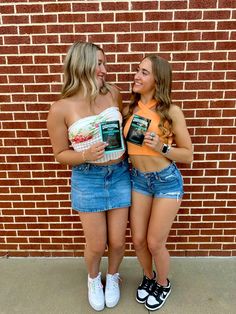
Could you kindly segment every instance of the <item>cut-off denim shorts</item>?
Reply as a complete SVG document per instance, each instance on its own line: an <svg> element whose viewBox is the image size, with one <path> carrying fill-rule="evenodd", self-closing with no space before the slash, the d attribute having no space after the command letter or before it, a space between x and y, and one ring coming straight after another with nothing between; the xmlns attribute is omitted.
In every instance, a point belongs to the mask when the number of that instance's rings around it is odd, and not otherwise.
<svg viewBox="0 0 236 314"><path fill-rule="evenodd" d="M182 176L180 172L175 163L171 163L168 167L158 172L142 172L136 169L137 168L132 168L131 175L132 190L145 195L151 196L157 198L170 198L178 200L182 198L184 193L183 188L183 181Z"/></svg>
<svg viewBox="0 0 236 314"><path fill-rule="evenodd" d="M80 212L98 212L118 208L129 207L131 204L131 186L129 166L127 159L115 164L104 166L99 166L94 164L86 163L72 167L71 186L71 196L72 208Z"/></svg>

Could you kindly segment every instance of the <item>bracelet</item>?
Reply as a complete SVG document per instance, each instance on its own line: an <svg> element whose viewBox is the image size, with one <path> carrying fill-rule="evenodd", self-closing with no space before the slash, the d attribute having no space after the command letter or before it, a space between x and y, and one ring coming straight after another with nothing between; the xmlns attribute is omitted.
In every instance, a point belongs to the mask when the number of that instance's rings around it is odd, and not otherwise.
<svg viewBox="0 0 236 314"><path fill-rule="evenodd" d="M166 144L163 144L161 151L164 155L167 155L169 152L171 148L172 147Z"/></svg>
<svg viewBox="0 0 236 314"><path fill-rule="evenodd" d="M82 150L82 158L85 163L87 161L85 155L85 151L86 153L85 149L83 152Z"/></svg>

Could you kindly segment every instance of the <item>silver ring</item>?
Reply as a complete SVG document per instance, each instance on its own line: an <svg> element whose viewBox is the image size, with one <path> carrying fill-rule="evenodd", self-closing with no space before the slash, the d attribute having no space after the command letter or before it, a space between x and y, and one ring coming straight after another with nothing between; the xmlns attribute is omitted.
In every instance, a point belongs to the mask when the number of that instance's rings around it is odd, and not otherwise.
<svg viewBox="0 0 236 314"><path fill-rule="evenodd" d="M151 140L153 140L156 134L153 132L150 133Z"/></svg>

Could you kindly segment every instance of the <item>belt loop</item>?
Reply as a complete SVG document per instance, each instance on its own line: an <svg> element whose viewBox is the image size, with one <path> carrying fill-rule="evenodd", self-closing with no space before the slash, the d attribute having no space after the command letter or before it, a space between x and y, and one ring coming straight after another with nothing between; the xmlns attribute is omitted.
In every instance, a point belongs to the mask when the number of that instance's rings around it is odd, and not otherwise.
<svg viewBox="0 0 236 314"><path fill-rule="evenodd" d="M138 176L138 170L135 168L133 168L134 174L136 176Z"/></svg>

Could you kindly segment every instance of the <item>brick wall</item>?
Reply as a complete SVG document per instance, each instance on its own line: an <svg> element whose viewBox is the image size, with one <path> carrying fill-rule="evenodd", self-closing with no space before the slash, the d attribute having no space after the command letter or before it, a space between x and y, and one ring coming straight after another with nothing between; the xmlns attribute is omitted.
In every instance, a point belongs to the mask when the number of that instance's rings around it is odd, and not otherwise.
<svg viewBox="0 0 236 314"><path fill-rule="evenodd" d="M84 247L84 239L78 213L71 211L69 193L70 169L55 163L45 123L50 104L58 99L61 86L63 59L69 46L76 40L91 41L101 45L107 53L109 75L108 80L117 84L122 90L124 101L128 101L135 67L145 53L156 52L170 60L173 66L173 101L183 109L194 145L194 161L191 166L180 164L184 177L186 193L179 214L174 223L168 242L168 247L172 256L235 256L235 193L236 172L235 133L236 23L236 0L185 0L141 1L137 0L111 1L75 1L51 0L45 1L1 0L0 51L0 101L1 105L0 120L1 125L0 152L0 256L82 256ZM129 228L127 228L127 238L126 255L134 255Z"/></svg>

